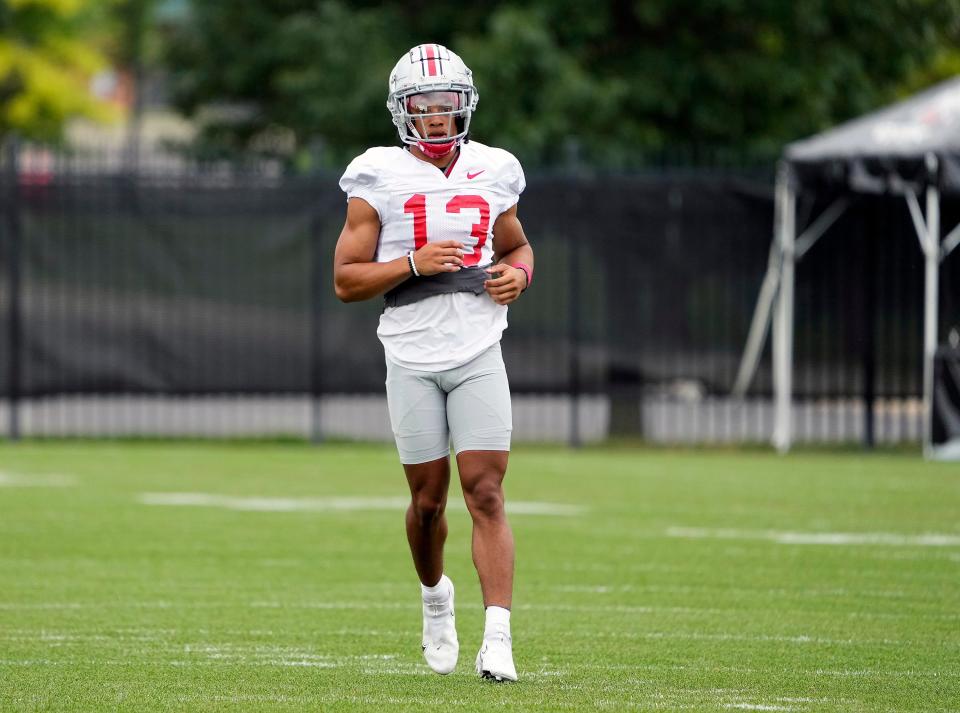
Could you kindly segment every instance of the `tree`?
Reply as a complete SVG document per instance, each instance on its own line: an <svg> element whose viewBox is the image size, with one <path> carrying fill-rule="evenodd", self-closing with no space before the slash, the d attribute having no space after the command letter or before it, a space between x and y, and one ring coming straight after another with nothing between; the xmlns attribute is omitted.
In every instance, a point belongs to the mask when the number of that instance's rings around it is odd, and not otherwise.
<svg viewBox="0 0 960 713"><path fill-rule="evenodd" d="M447 43L473 67L482 100L472 128L477 138L514 150L530 167L563 164L573 155L590 164L613 167L639 165L658 152L683 148L702 156L719 150L769 158L784 144L895 99L898 87L922 74L950 47L960 20L960 0L906 0L839 3L828 0L646 0L642 2L558 0L497 1L458 3L279 0L194 0L192 20L174 36L170 62L177 78L173 89L178 106L191 115L205 117L206 139L234 148L248 146L272 131L289 132L297 148L322 139L330 162L338 165L367 145L394 141L384 105L387 72L403 51L422 41Z"/></svg>
<svg viewBox="0 0 960 713"><path fill-rule="evenodd" d="M144 111L144 86L146 82L148 65L155 66L159 52L157 28L154 21L158 0L109 0L107 29L102 43L113 61L128 72L131 78L131 105L127 124L126 159L134 166L139 160L142 118Z"/></svg>
<svg viewBox="0 0 960 713"><path fill-rule="evenodd" d="M90 77L104 65L104 57L83 38L91 16L90 2L85 4L77 0L10 0L0 3L0 137L15 132L24 137L50 141L60 140L66 119L75 116L85 116L105 120L112 116L110 109L91 95L88 86Z"/></svg>
<svg viewBox="0 0 960 713"><path fill-rule="evenodd" d="M589 162L608 166L637 164L651 151L682 147L707 154L726 147L744 155L773 156L784 144L870 110L895 98L898 84L919 68L928 66L943 48L952 47L960 14L959 0L909 0L843 3L820 0L785 2L778 0L656 0L582 3L577 0L540 0L520 9L503 3L491 13L484 32L459 34L457 44L468 48L482 86L495 86L499 99L506 99L509 116L495 127L488 126L489 116L478 116L477 126L494 132L498 143L518 145L536 162L555 163L564 159L559 148L573 136Z"/></svg>

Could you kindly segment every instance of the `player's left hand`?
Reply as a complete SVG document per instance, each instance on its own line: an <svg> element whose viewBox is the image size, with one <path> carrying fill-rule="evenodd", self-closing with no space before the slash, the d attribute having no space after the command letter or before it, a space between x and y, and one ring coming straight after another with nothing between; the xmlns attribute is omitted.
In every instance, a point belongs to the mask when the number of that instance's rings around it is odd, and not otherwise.
<svg viewBox="0 0 960 713"><path fill-rule="evenodd" d="M497 304L506 305L516 300L527 285L527 279L525 271L505 264L499 263L485 269L493 278L485 281L484 285L487 292Z"/></svg>

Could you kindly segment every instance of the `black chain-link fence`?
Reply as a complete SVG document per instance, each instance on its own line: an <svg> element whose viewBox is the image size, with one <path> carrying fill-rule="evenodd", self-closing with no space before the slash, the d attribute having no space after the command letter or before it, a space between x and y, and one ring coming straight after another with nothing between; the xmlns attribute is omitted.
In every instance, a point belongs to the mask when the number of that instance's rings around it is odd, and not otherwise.
<svg viewBox="0 0 960 713"><path fill-rule="evenodd" d="M170 162L129 172L96 160L55 156L36 162L37 148L7 149L2 170L2 241L0 245L0 389L6 433L30 435L261 435L389 437L383 400L384 361L375 332L381 301L343 305L332 294L332 257L346 206L335 175L291 176L272 164ZM768 171L663 170L643 175L531 175L518 212L536 252L536 283L511 310L503 347L515 398L516 435L519 439L581 441L628 435L656 441L761 441L770 434L770 358L764 357L747 400L728 399L767 262L772 229L772 178ZM903 201L860 199L798 265L796 353L799 440L855 440L864 437L863 399L878 416L879 441L919 438L923 269L921 256ZM941 329L945 338L958 319L959 260L945 261L941 287ZM948 205L944 225L959 217Z"/></svg>

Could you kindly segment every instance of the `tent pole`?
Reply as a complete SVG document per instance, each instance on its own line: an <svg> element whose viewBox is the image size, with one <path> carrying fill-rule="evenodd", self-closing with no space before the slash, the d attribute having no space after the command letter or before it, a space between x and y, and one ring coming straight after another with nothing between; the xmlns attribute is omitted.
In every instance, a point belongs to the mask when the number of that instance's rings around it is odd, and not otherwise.
<svg viewBox="0 0 960 713"><path fill-rule="evenodd" d="M767 335L770 323L771 309L776 297L779 286L780 272L780 248L776 236L771 245L768 267L763 280L738 371L731 393L734 398L741 399L745 397L756 370ZM779 224L779 218L775 217L775 226Z"/></svg>
<svg viewBox="0 0 960 713"><path fill-rule="evenodd" d="M770 325L772 308L778 292L781 275L781 252L779 242L780 202L775 200L774 231L767 268L758 297L740 364L731 392L731 396L738 399L744 398L754 376ZM795 261L802 259L804 255L829 229L843 214L849 204L848 198L840 198L835 201L816 221L795 238Z"/></svg>
<svg viewBox="0 0 960 713"><path fill-rule="evenodd" d="M774 419L773 444L781 454L789 450L792 438L791 413L793 322L795 211L795 193L791 184L789 166L782 160L777 171L776 197L778 221L777 230L777 240L781 257L781 277L774 323L773 355L774 361Z"/></svg>
<svg viewBox="0 0 960 713"><path fill-rule="evenodd" d="M935 154L928 153L926 157L928 180L926 195L926 237L924 249L925 257L924 355L923 368L923 438L925 456L930 457L932 445L933 383L934 358L938 340L938 285L940 254L940 237L939 193L937 180L938 168L938 160Z"/></svg>

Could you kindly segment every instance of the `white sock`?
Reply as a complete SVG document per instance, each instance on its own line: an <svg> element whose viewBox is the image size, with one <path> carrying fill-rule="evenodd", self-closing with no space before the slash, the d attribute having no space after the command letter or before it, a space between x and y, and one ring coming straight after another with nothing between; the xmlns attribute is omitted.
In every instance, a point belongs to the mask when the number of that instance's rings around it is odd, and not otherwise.
<svg viewBox="0 0 960 713"><path fill-rule="evenodd" d="M491 606L486 608L486 615L484 637L491 636L501 633L508 635L510 634L510 610L499 606Z"/></svg>
<svg viewBox="0 0 960 713"><path fill-rule="evenodd" d="M441 577L437 584L431 587L421 584L422 594L423 598L427 600L442 600L447 598L449 593L449 589L445 581L445 576L441 574Z"/></svg>

